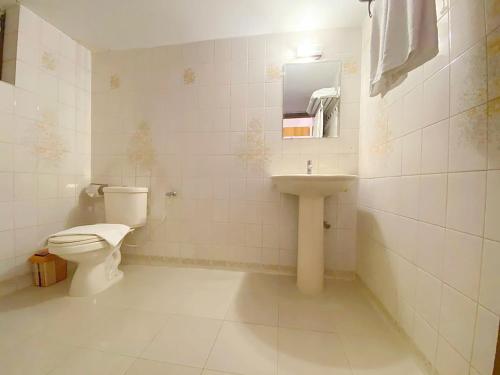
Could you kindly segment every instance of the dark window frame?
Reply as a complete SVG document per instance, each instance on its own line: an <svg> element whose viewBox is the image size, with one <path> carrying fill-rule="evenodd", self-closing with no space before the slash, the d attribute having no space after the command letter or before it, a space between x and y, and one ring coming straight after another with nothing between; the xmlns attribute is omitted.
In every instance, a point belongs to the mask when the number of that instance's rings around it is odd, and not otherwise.
<svg viewBox="0 0 500 375"><path fill-rule="evenodd" d="M3 60L4 42L5 34L6 14L4 11L0 16L0 80L2 75Z"/></svg>

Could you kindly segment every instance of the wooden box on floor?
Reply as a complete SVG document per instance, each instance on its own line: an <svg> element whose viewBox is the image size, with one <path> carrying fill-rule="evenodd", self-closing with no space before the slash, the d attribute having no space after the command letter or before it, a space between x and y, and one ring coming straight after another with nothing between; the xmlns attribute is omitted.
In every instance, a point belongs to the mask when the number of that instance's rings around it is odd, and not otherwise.
<svg viewBox="0 0 500 375"><path fill-rule="evenodd" d="M33 277L34 285L42 287L46 287L63 280L67 278L67 262L53 254L49 254L48 252L43 252L32 255L30 258L32 265Z"/></svg>

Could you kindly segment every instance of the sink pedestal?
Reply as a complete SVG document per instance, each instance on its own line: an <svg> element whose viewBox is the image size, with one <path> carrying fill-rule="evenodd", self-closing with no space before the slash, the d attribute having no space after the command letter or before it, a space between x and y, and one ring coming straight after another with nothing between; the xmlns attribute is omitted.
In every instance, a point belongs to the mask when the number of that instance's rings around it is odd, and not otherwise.
<svg viewBox="0 0 500 375"><path fill-rule="evenodd" d="M352 182L357 178L353 175L323 175L301 174L291 174L289 175L272 175L273 183L280 192L299 196L298 241L297 284L300 291L306 294L317 294L323 290L324 267L323 231L324 209L324 198L338 192L347 191Z"/></svg>
<svg viewBox="0 0 500 375"><path fill-rule="evenodd" d="M297 286L301 292L308 294L316 294L322 291L324 280L324 259L323 236L324 198L321 196L315 196L299 195L298 242Z"/></svg>

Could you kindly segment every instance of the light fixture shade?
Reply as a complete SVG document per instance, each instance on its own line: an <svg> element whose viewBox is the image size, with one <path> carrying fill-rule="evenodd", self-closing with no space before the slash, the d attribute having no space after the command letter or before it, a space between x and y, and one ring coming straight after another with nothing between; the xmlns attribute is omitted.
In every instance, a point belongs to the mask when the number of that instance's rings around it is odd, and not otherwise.
<svg viewBox="0 0 500 375"><path fill-rule="evenodd" d="M302 44L297 47L296 57L299 58L310 58L317 59L321 58L322 54L322 50L320 46L318 45L306 44Z"/></svg>

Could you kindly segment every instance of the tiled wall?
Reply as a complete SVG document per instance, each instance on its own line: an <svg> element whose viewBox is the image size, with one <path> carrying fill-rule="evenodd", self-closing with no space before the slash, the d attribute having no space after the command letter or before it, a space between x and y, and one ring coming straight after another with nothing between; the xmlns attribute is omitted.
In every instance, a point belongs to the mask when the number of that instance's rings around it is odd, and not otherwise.
<svg viewBox="0 0 500 375"><path fill-rule="evenodd" d="M360 136L360 173L358 225L358 273L441 375L490 375L492 371L500 312L500 85L499 78L500 12L498 0L452 0L451 4L438 0L440 52L438 56L410 74L403 84L382 98L368 98L369 24L364 25Z"/></svg>
<svg viewBox="0 0 500 375"><path fill-rule="evenodd" d="M297 239L297 200L294 196L281 195L271 187L271 173L292 172L305 173L307 160L312 158L315 172L334 172L357 173L357 156L359 109L359 78L361 35L359 29L339 29L308 33L280 34L212 41L149 49L106 52L93 55L92 146L92 174L94 182L151 186L150 226L139 231L139 247L123 247L124 253L182 258L290 266L296 263ZM342 77L341 137L337 139L281 140L282 89L282 64L289 60L297 45L307 41L322 45L324 59L339 59L345 62ZM327 201L327 219L333 227L326 232L327 256L329 269L354 271L355 261L356 189ZM164 193L171 190L178 191L178 198L165 200Z"/></svg>
<svg viewBox="0 0 500 375"><path fill-rule="evenodd" d="M90 112L91 56L87 50L25 8L21 6L18 25L10 25L10 31L18 29L15 86L0 81L0 295L31 283L30 270L27 259L40 245L46 235L85 220L83 205L79 204L79 192L90 180Z"/></svg>

